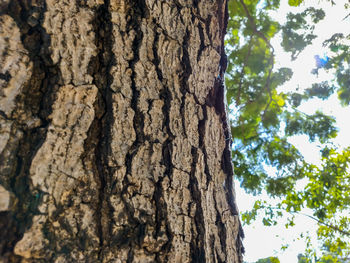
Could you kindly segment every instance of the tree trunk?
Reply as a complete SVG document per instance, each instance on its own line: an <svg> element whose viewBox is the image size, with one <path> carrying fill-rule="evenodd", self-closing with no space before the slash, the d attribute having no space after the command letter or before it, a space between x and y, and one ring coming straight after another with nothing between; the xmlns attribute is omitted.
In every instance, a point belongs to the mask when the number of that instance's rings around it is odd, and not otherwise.
<svg viewBox="0 0 350 263"><path fill-rule="evenodd" d="M226 0L109 0L1 0L0 5L0 161L0 262L241 262L241 232L233 189L233 172L230 158L230 134L225 112L223 78L226 65L223 43L227 20Z"/></svg>

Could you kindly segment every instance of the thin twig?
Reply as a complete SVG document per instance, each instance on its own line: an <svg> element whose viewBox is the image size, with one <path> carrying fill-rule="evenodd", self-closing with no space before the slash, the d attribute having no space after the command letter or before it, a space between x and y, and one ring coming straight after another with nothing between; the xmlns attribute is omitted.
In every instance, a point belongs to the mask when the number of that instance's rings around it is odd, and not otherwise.
<svg viewBox="0 0 350 263"><path fill-rule="evenodd" d="M350 236L350 232L342 230L335 226L330 224L325 223L325 222L317 218L307 214L301 212L293 211L286 211L285 209L276 207L269 207L272 209L278 210L282 210L287 212L291 214L297 214L305 216L318 222L318 223L328 227L341 233L347 236Z"/></svg>
<svg viewBox="0 0 350 263"><path fill-rule="evenodd" d="M342 20L343 21L349 17L350 16L350 12L349 14L345 16Z"/></svg>
<svg viewBox="0 0 350 263"><path fill-rule="evenodd" d="M318 223L328 227L341 233L345 235L350 236L350 232L345 231L340 229L337 227L326 223L320 220L319 219L307 214L305 214L301 212L295 212L289 211L289 213L294 213L298 214L303 215L318 222Z"/></svg>

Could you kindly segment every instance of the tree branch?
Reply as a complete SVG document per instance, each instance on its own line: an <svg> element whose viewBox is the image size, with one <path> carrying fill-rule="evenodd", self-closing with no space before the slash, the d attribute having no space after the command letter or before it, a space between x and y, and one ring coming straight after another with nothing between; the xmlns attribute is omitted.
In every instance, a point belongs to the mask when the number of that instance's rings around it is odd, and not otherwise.
<svg viewBox="0 0 350 263"><path fill-rule="evenodd" d="M249 55L250 57L252 46L252 42L253 44L252 38L250 38L249 41L248 51L245 57L243 64L242 69L240 73L240 81L236 98L236 106L240 105L240 99L242 86L243 82L243 78L245 73L245 67L248 61Z"/></svg>

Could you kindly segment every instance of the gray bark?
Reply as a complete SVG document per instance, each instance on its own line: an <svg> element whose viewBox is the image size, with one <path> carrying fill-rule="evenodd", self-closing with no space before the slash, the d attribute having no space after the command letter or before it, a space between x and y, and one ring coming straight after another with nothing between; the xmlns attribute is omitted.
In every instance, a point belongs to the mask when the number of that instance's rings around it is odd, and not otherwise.
<svg viewBox="0 0 350 263"><path fill-rule="evenodd" d="M227 20L226 0L178 0L174 1L152 0L13 0L1 0L0 5L0 228L0 262L242 262L241 230L233 189L233 172L230 153L230 134L225 112L223 78L226 65L223 43Z"/></svg>

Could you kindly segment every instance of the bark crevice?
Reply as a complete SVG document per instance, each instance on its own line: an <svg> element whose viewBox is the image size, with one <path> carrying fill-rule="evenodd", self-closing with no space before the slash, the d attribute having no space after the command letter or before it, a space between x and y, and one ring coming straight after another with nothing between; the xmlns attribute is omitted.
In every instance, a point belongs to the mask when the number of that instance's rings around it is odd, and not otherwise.
<svg viewBox="0 0 350 263"><path fill-rule="evenodd" d="M205 230L204 226L205 226L203 214L202 204L201 199L202 201L201 191L200 193L198 182L195 175L197 167L198 159L198 149L193 146L191 150L193 157L193 161L191 166L190 183L189 185L191 193L192 193L193 201L196 205L196 210L194 218L195 227L196 231L196 235L193 235L193 239L190 246L191 256L194 263L206 262L204 243Z"/></svg>
<svg viewBox="0 0 350 263"><path fill-rule="evenodd" d="M88 136L85 141L85 154L93 154L93 156L86 156L86 158L92 158L95 165L96 173L95 179L98 186L98 200L95 207L96 215L95 215L100 246L98 253L98 258L102 263L105 251L110 245L111 240L110 233L110 227L111 223L109 221L113 212L113 209L109 201L109 196L112 190L112 178L114 169L110 167L108 157L111 152L109 141L111 140L111 127L114 122L112 103L112 91L110 88L112 81L112 77L110 73L111 68L115 62L115 59L112 50L114 42L112 30L111 14L109 10L109 0L105 0L103 4L96 8L95 17L92 23L94 27L97 51L97 55L90 60L89 69L93 78L93 84L97 87L98 92L97 98L94 104L95 118L89 129Z"/></svg>

